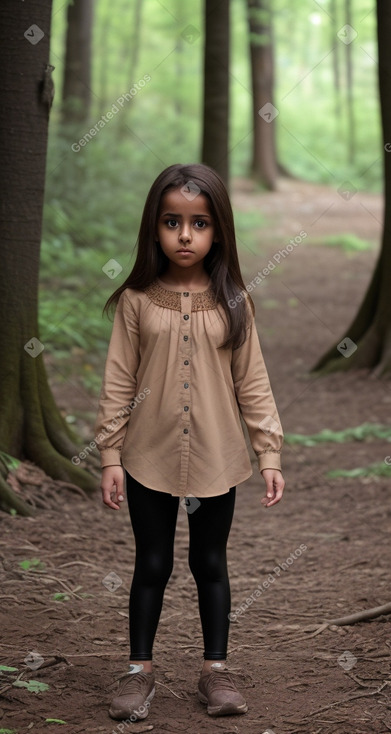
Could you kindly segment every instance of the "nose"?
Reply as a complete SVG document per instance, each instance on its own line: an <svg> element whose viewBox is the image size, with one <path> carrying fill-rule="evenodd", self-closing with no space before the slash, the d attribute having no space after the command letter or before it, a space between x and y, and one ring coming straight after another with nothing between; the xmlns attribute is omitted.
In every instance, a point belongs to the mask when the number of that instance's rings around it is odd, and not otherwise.
<svg viewBox="0 0 391 734"><path fill-rule="evenodd" d="M191 238L190 226L184 222L179 235L179 240L184 243L186 242L190 242Z"/></svg>

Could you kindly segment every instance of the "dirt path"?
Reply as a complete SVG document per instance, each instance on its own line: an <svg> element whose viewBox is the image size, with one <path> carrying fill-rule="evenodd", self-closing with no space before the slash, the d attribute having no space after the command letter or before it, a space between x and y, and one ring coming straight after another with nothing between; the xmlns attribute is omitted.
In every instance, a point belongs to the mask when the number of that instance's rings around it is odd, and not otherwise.
<svg viewBox="0 0 391 734"><path fill-rule="evenodd" d="M330 468L352 468L383 460L391 451L390 442L378 440L364 443L326 444L315 447L285 446L283 461L287 488L283 503L266 511L259 503L264 490L254 462L254 476L238 488L235 516L229 543L229 556L233 612L240 607L259 584L264 584L262 594L230 624L229 664L243 675L240 685L250 706L246 716L210 719L194 694L203 650L195 586L187 565L187 516L180 507L177 529L175 567L167 589L155 647L157 694L145 725L121 728L107 716L111 683L126 663L128 650L127 607L134 548L126 506L119 514L104 510L99 497L86 501L64 492L59 511L48 510L33 520L1 515L0 553L3 560L1 592L1 663L30 673L22 677L47 683L48 690L38 693L14 687L4 691L0 701L1 726L18 732L98 732L143 731L146 723L157 732L273 734L384 734L391 731L389 616L353 626L327 629L315 637L310 634L322 621L390 601L389 583L391 502L388 479L326 479L325 474ZM277 195L253 193L247 181L237 181L234 200L237 207L247 211L257 206L267 219L256 254L242 243L243 276L247 284L288 241L302 230L309 234L253 291L262 346L285 432L306 433L357 426L365 422L389 423L391 385L362 375L332 375L321 380L308 379L308 371L320 354L344 333L359 304L375 263L376 251L352 255L314 244L314 238L326 233L354 232L360 237L376 241L380 232L381 197L357 193L349 202L328 188L287 182ZM56 397L65 410L80 406L80 399L61 389ZM23 661L30 652L41 654L45 663L31 672ZM40 570L23 570L18 562L36 558L46 565ZM122 582L113 592L101 582L113 571ZM66 592L68 600L54 601L54 593ZM64 719L68 724L45 723L46 718ZM86 401L87 422L93 414L89 397Z"/></svg>

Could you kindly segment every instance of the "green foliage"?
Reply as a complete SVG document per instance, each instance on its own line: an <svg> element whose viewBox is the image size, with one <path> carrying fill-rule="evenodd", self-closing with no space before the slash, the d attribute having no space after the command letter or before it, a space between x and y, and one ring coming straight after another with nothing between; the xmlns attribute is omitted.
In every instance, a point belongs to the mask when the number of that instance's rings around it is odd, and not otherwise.
<svg viewBox="0 0 391 734"><path fill-rule="evenodd" d="M349 470L338 469L327 472L326 476L333 478L350 478L367 477L376 476L391 478L391 466L388 465L383 462L374 463L366 467L360 467Z"/></svg>
<svg viewBox="0 0 391 734"><path fill-rule="evenodd" d="M391 442L391 427L366 423L360 426L339 431L333 431L329 429L325 429L311 436L307 435L289 433L285 434L285 442L288 444L296 444L308 447L313 447L320 443L328 442L335 443L345 443L352 440L359 441L365 441L375 439L384 439ZM330 478L352 478L378 476L381 477L391 477L391 466L384 461L364 467L360 467L349 470L340 469L330 470L325 475Z"/></svg>
<svg viewBox="0 0 391 734"><path fill-rule="evenodd" d="M19 460L12 456L2 451L0 451L0 459L8 470L8 471L12 471L17 469L21 462Z"/></svg>
<svg viewBox="0 0 391 734"><path fill-rule="evenodd" d="M321 238L311 239L311 242L314 243L329 247L338 247L348 253L353 252L359 252L371 250L375 249L375 243L367 240L364 240L352 233L340 233L342 234L329 235Z"/></svg>
<svg viewBox="0 0 391 734"><path fill-rule="evenodd" d="M48 690L50 686L43 682L31 679L33 680L25 681L20 679L23 674L23 672L16 677L10 674L18 672L18 668L8 666L0 665L0 676L5 674L5 678L10 682L13 687L20 688L26 688L28 691L36 693L42 692ZM13 730L0 729L0 733Z"/></svg>
<svg viewBox="0 0 391 734"><path fill-rule="evenodd" d="M54 718L47 718L46 720L45 718L45 723L54 723L63 724L67 724L67 722L63 720Z"/></svg>
<svg viewBox="0 0 391 734"><path fill-rule="evenodd" d="M262 213L258 211L242 211L234 209L234 218L236 239L238 250L248 250L251 252L255 253L260 251L261 246L259 242L259 231L264 223L265 219Z"/></svg>
<svg viewBox="0 0 391 734"><path fill-rule="evenodd" d="M64 592L57 592L52 595L53 600L57 602L69 601L71 599L70 595Z"/></svg>
<svg viewBox="0 0 391 734"><path fill-rule="evenodd" d="M288 444L297 444L309 447L325 442L344 443L352 440L363 441L373 438L385 439L391 441L391 428L380 425L366 423L354 428L350 428L340 431L333 431L329 429L324 429L318 433L311 436L307 435L290 433L285 434L285 442Z"/></svg>
<svg viewBox="0 0 391 734"><path fill-rule="evenodd" d="M44 570L45 568L45 563L36 558L32 558L34 559L28 559L21 561L19 561L19 566L24 570L33 570L35 569L40 570Z"/></svg>
<svg viewBox="0 0 391 734"><path fill-rule="evenodd" d="M83 193L101 196L100 188L106 186L110 198L112 184L122 178L125 189L133 176L148 176L174 162L196 160L200 157L202 126L203 5L200 0L191 4L172 2L169 7L154 0L143 0L138 60L134 68L129 50L136 43L133 35L135 4L118 0L115 14L110 0L101 0L95 7L93 47L91 124L74 134L72 142L77 141L126 92L147 73L152 79L131 101L126 102L116 115L82 151L75 154L82 181L67 176L69 145L57 150L55 161L49 156L48 172L63 175L68 194L78 209L82 184L82 199L91 211L95 204ZM324 3L311 6L303 0L293 3L277 0L272 4L273 32L275 43L276 84L274 103L279 112L276 124L280 161L297 176L337 187L348 179L360 189L380 190L382 152L377 84L375 13L369 12L366 0L356 0L353 10L353 24L358 36L352 41L355 131L349 130L347 112L346 47L336 34L346 22L342 3L335 21ZM246 176L250 153L252 122L247 3L235 0L231 4L231 109L230 126L231 174ZM66 8L61 0L53 0L51 46L56 68L54 72L56 94L51 115L51 134L58 125L63 71ZM107 163L107 174L100 179L86 162L90 157L89 148L103 138L107 142L100 151ZM340 93L336 92L333 74L333 58L338 53L340 72ZM348 163L348 146L353 133L357 139L354 163ZM96 205L97 219L87 226L101 230L100 209ZM189 43L184 29L189 25L196 29ZM116 142L111 144L109 131L118 131ZM79 215L79 222L84 231L88 221ZM260 21L268 21L267 12L261 10Z"/></svg>
<svg viewBox="0 0 391 734"><path fill-rule="evenodd" d="M51 687L49 685L43 682L35 680L24 681L22 680L17 680L12 683L13 687L25 688L31 692L37 693L45 691Z"/></svg>
<svg viewBox="0 0 391 734"><path fill-rule="evenodd" d="M0 728L0 734L17 734L16 730L12 729L4 728Z"/></svg>

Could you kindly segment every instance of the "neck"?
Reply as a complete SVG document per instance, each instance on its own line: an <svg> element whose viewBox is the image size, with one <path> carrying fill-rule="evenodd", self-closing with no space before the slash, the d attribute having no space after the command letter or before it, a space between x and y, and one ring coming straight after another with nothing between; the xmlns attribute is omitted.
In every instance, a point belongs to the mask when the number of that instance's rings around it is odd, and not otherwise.
<svg viewBox="0 0 391 734"><path fill-rule="evenodd" d="M208 287L210 280L208 273L204 269L201 263L201 267L194 266L186 269L178 267L171 262L166 271L159 278L168 285L177 286L182 289L190 289Z"/></svg>

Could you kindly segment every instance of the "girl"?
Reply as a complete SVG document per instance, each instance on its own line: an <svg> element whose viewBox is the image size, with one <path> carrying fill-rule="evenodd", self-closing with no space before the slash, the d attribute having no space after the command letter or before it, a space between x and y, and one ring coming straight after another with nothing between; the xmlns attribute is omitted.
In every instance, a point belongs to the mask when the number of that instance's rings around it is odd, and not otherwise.
<svg viewBox="0 0 391 734"><path fill-rule="evenodd" d="M106 363L96 424L97 441L101 454L103 503L114 510L120 509L126 489L130 519L135 539L136 557L129 602L130 668L120 677L118 691L108 712L113 719L145 719L155 692L152 649L160 615L165 588L172 571L174 539L179 500L188 513L189 535L189 565L197 586L204 647L204 660L198 686L198 696L210 715L239 714L247 712L247 705L226 665L230 607L230 587L227 569L226 548L234 509L236 486L250 477L252 470L240 418L244 418L267 492L261 502L268 508L280 501L285 486L279 465L283 434L256 331L253 303L245 288L238 260L232 211L226 188L216 172L204 164L173 165L164 170L151 186L142 215L136 260L130 275L109 299L105 307L117 304Z"/></svg>

